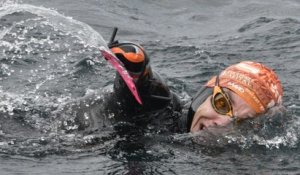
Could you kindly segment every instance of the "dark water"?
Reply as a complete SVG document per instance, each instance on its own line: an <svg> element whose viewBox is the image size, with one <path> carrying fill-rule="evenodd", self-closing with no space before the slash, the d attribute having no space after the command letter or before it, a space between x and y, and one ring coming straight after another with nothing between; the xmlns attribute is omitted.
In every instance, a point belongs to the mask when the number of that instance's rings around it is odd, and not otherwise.
<svg viewBox="0 0 300 175"><path fill-rule="evenodd" d="M281 1L239 1L195 0L181 1L151 0L113 1L91 0L55 0L51 1L27 0L21 2L1 0L0 5L0 161L0 174L300 174L300 155L300 130L299 126L300 102L300 66L300 1L295 0ZM76 112L72 107L84 99L93 97L84 104L87 108L98 101L100 109L105 101L104 95L112 91L114 72L99 55L98 47L108 40L114 26L118 26L120 30L118 35L119 39L139 42L148 50L153 68L165 78L173 91L177 93L183 102L188 102L197 89L212 75L232 64L244 60L253 60L261 62L272 68L278 73L284 88L284 109L282 113L229 128L214 128L203 133L193 135L187 134L178 134L164 135L150 132L138 137L134 135L120 136L109 127L100 131L81 131L75 120Z"/></svg>

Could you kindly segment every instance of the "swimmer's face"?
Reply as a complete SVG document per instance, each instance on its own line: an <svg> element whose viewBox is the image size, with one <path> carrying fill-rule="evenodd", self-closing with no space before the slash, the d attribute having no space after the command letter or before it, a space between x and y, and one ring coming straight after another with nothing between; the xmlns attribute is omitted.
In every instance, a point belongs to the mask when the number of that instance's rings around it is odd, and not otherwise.
<svg viewBox="0 0 300 175"><path fill-rule="evenodd" d="M211 97L213 96L209 96L198 108L194 115L192 123L190 130L192 132L196 132L212 126L225 126L233 121L234 120L230 117L226 115L222 115L216 112L213 108L211 102ZM228 95L232 104L233 112L233 114L236 118L241 119L252 118L256 116L257 116L257 114L254 109L253 109L239 96L233 92L229 90L224 88L224 90Z"/></svg>

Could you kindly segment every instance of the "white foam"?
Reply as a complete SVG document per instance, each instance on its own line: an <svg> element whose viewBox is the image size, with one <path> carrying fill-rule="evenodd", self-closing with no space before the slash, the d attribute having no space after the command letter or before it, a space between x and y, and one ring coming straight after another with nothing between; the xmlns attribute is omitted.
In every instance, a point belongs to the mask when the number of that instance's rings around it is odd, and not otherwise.
<svg viewBox="0 0 300 175"><path fill-rule="evenodd" d="M0 8L0 18L4 17L3 16L17 12L29 12L36 15L41 16L47 19L46 25L47 24L51 26L52 26L56 29L61 31L68 32L73 36L77 37L85 42L87 45L97 47L103 46L107 47L106 43L101 35L93 29L88 25L84 23L80 22L69 17L64 16L56 11L42 7L38 7L26 4L12 4L10 5L6 5Z"/></svg>

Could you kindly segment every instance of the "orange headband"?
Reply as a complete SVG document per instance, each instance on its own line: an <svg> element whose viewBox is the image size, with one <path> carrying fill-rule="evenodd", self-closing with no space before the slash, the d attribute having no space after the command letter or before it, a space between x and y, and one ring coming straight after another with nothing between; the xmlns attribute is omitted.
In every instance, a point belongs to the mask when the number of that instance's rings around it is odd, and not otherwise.
<svg viewBox="0 0 300 175"><path fill-rule="evenodd" d="M280 81L275 73L270 69L263 65L259 63L248 61L243 61L243 62L233 65L225 69L220 75L220 79L219 83L221 87L227 88L231 90L237 94L250 106L258 113L264 113L268 109L276 105L281 103L282 99L283 92L282 87ZM215 77L207 82L206 86L213 87L215 83Z"/></svg>

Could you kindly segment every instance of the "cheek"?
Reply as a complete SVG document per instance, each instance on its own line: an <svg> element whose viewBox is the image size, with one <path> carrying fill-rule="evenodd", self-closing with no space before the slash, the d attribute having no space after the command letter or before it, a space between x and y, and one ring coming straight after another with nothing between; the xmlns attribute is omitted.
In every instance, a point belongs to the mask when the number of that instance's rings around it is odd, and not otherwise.
<svg viewBox="0 0 300 175"><path fill-rule="evenodd" d="M245 103L246 104L241 104L235 107L234 108L234 116L238 116L236 117L243 119L249 118L253 118L257 116L256 112L248 105Z"/></svg>
<svg viewBox="0 0 300 175"><path fill-rule="evenodd" d="M219 116L214 122L219 126L224 126L229 124L229 122L230 124L232 120L230 120L232 119L227 116Z"/></svg>

